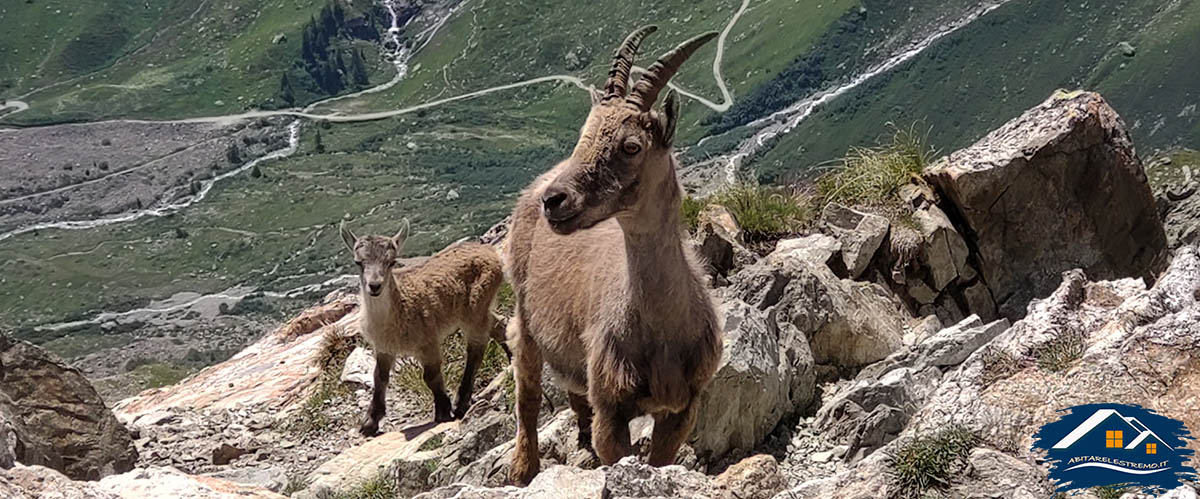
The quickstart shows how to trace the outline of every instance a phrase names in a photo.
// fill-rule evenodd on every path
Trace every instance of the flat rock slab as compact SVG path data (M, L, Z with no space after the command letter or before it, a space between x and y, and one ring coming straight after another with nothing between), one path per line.
M226 361L205 369L175 385L145 391L138 395L118 402L114 408L118 418L130 423L140 416L174 408L211 409L230 409L248 406L257 406L281 411L299 401L319 373L311 360L320 348L323 334L332 329L345 336L358 333L358 316L354 297L346 297L308 309L304 313Z
M457 427L459 423L455 421L435 425L430 424L393 431L377 436L362 444L345 451L323 464L309 475L310 484L302 496L319 498L321 494L346 490L392 470L400 462L419 462L440 460L441 448L433 442L426 451L421 448L432 439L441 437L447 431Z

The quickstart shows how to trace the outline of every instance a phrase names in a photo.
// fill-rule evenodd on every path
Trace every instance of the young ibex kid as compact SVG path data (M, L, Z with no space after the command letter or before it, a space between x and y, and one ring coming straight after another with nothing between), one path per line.
M680 111L673 93L668 93L662 111L651 108L681 64L716 33L694 37L658 59L631 89L628 78L639 42L655 28L646 27L632 33L617 51L604 90L593 94L593 105L572 155L528 186L516 205L504 260L517 298L517 313L510 324L516 377L517 440L509 477L512 482L526 485L538 471L537 416L540 404L542 364L547 362L569 393L569 403L579 418L581 442L586 445L589 431L600 462L610 464L632 452L628 422L642 413L655 417L648 462L655 467L670 464L695 423L698 397L716 370L722 351L720 324L690 248L682 243L680 213L681 194L672 147Z
M365 436L375 435L386 410L386 390L391 370L398 355L408 355L417 359L423 368L423 380L433 393L436 423L452 420L451 402L444 388L441 346L444 338L458 328L462 329L467 357L453 417L461 418L469 406L476 371L483 357L489 338L495 339L501 346L505 345L503 325L490 309L504 277L497 253L490 247L475 243L463 243L450 246L420 265L396 269L394 264L409 234L409 222L405 219L399 232L393 237L372 235L357 238L343 223L340 228L341 236L360 269L361 327L363 334L374 349L375 359L373 395L360 431Z

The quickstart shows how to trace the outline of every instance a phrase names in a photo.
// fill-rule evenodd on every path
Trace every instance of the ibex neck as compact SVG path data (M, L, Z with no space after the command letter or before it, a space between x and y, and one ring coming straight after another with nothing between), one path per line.
M681 190L672 174L657 186L648 189L635 207L618 219L624 235L629 291L635 307L656 308L660 302L677 304L681 301L670 299L689 278L690 270L683 248L680 208ZM655 314L671 312L656 309Z

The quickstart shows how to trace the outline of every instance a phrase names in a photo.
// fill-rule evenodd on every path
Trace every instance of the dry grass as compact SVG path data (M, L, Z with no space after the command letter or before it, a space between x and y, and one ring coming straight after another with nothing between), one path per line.
M926 144L927 133L919 133L915 124L907 129L895 128L890 142L874 147L853 147L842 160L840 167L820 177L817 183L818 192L823 203L835 202L850 206L872 206L892 204L899 188L912 181L923 182L920 178L920 173L929 163L936 152Z
M731 187L712 196L706 202L723 206L729 210L742 229L745 242L752 243L776 239L799 232L813 219L815 211L811 200L808 196L783 189L746 184Z

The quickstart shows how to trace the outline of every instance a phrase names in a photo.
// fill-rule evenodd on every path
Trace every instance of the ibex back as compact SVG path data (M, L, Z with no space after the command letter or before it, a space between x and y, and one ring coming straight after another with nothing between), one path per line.
M505 258L517 298L517 315L509 324L516 371L518 432L509 481L526 485L538 471L537 414L539 409L543 360L558 373L580 422L581 445L593 444L600 461L609 464L632 452L628 422L641 414L651 413L655 419L649 461L656 466L670 464L694 425L697 397L713 375L721 355L720 326L693 254L682 244L681 194L672 147L679 111L673 91L667 95L662 113L650 108L679 66L715 32L684 42L652 65L629 93L629 74L638 45L655 28L645 27L631 34L617 51L604 92L593 92L593 105L572 155L528 186L517 203Z

